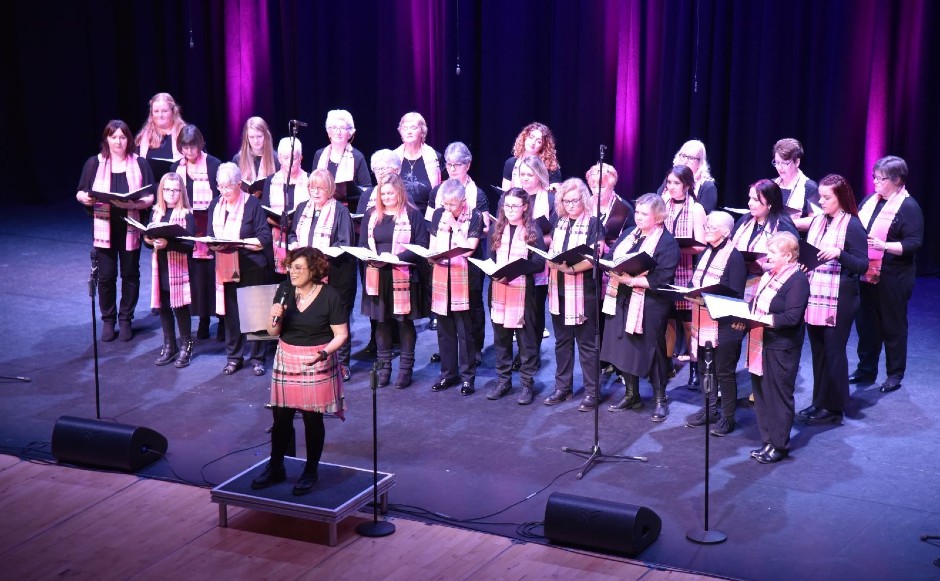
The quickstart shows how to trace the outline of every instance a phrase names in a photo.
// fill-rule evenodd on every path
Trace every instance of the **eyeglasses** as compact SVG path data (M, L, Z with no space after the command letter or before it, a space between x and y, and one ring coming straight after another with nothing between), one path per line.
M340 131L344 131L348 129L348 126L332 125L330 125L325 128L329 132Z
M785 168L789 166L792 162L790 161L778 161L774 160L771 162L772 166L779 168L781 167Z
M462 163L448 162L445 164L447 169L456 169L463 166L468 164Z
M289 267L290 272L300 273L309 270L309 267L304 265L294 264Z
M231 191L235 190L239 187L238 184L224 184L221 183L217 184L219 191Z
M681 153L680 153L677 157L682 160L686 161L687 162L694 161L698 161L702 160L699 157L687 154Z
M575 199L562 200L562 203L566 206L573 206L583 202L581 198L577 198Z
M890 178L889 178L885 176L879 176L872 174L872 178L875 183L882 183L885 181L889 181Z
M166 188L167 187L163 188L163 193L180 193L182 189L176 188Z
M519 210L526 206L523 204L505 204L504 202L503 206L504 210Z

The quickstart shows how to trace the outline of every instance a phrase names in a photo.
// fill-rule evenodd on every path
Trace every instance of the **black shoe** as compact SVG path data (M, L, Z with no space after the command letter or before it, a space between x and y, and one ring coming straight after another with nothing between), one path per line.
M901 387L901 378L893 377L888 377L884 383L880 386L879 391L882 393L889 393L893 392L897 390Z
M254 479L251 484L251 488L256 490L266 488L286 480L286 471L284 465L274 466L269 462L259 476Z
M788 451L784 449L777 449L770 445L766 451L756 456L755 459L762 464L769 464L779 462L788 456Z
M340 374L344 382L345 381L349 381L351 377L351 372L349 367L345 365L340 365Z
M704 408L696 412L687 416L685 423L686 427L694 428L706 425L706 423L711 424L716 424L720 418L720 414L714 407L707 410ZM706 410L708 414L706 417Z
M850 384L871 384L875 382L876 376L857 370L850 375L848 379Z
M459 383L459 380L455 378L451 379L441 379L435 383L431 387L432 391L438 392L443 391Z
M119 321L119 340L122 342L127 342L131 340L133 336L133 332L132 327L130 321Z
M475 391L473 382L463 382L461 386L460 391L461 395L466 396L472 395Z
M763 454L773 448L771 444L764 444L761 448L755 449L750 451L749 455L754 458L758 457L758 456Z
M435 353L431 355L430 360L431 363L438 363L441 361L441 357L439 353Z
M544 404L548 406L553 406L568 400L572 398L572 393L573 392L569 391L556 390L544 400Z
M436 318L432 318L429 324L429 329L435 332L438 328L438 322Z
M811 415L817 411L817 408L813 405L811 405L799 411L795 417L797 421L806 422Z
M492 400L497 400L501 398L507 394L512 388L511 383L505 382L498 382L486 395L487 399Z
M579 405L578 410L580 412L588 412L593 410L597 407L598 403L597 398L593 395L588 394L584 396L584 397Z
M523 383L521 387L517 400L518 405L530 405L534 400L534 392L533 385L528 385Z
M103 322L102 330L101 335L101 340L104 342L110 342L114 341L117 337L117 333L115 331L115 324L112 322Z
M637 409L642 407L641 399L638 394L634 393L632 396L626 395L616 404L608 405L608 412L617 412L629 409Z
M669 414L669 410L668 403L663 399L654 401L654 410L651 416L651 421L658 423L665 421Z
M721 437L725 436L733 432L735 428L735 422L726 420L724 417L720 417L713 427L709 432L711 436Z
M231 375L235 373L242 368L243 364L243 360L229 360L223 369L222 373L225 375Z
M807 425L817 425L829 423L841 423L844 414L840 411L834 412L823 408L819 408L809 415L806 421Z
M315 472L311 473L304 471L292 489L292 494L295 496L305 495L311 491L318 480L318 473Z
M256 376L260 376L264 375L266 370L265 369L264 365L261 363L254 363L253 366L253 374Z

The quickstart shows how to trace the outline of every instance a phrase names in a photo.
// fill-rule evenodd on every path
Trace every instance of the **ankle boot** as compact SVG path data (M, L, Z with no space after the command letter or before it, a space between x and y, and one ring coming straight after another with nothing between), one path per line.
M272 458L265 467L263 471L255 478L251 481L251 488L256 490L266 488L283 481L286 480L286 471L282 458L279 462Z
M390 381L391 369L391 353L387 350L377 351L378 368L377 369L377 383L378 387L384 387L388 385Z
M665 385L657 385L653 384L654 400L654 410L651 416L651 420L654 422L664 422L669 413L668 404L666 400Z
M397 389L402 389L411 385L415 358L415 352L402 352L400 358L399 373L393 386Z
M193 341L191 337L181 337L181 348L178 356L175 362L175 368L183 368L189 365L192 355L193 345Z
M155 365L162 366L172 363L176 358L179 351L175 337L164 339L164 343L159 356L155 362Z
M224 316L219 316L218 319L216 338L217 341L221 342L225 340L225 329Z
M533 402L534 398L534 394L533 383L527 382L523 380L520 391L516 402L520 405L529 405Z
M737 393L736 386L729 386L725 385L720 401L720 417L715 426L710 432L712 435L721 436L731 433L735 428L736 399Z
M624 374L622 377L626 389L624 397L619 402L608 407L608 411L617 412L629 409L636 409L641 407L641 401L638 392L638 377L630 374Z

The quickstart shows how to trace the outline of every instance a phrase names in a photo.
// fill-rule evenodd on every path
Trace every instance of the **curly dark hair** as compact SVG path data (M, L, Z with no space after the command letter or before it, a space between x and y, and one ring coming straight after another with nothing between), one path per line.
M289 266L298 259L302 258L306 259L312 277L315 283L321 284L328 275L330 268L330 264L328 259L324 253L318 249L310 247L300 247L290 250L286 258L284 266L289 270Z

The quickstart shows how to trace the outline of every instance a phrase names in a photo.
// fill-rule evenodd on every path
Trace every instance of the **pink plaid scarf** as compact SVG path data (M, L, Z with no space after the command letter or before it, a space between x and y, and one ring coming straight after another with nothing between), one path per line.
M250 194L239 190L239 197L233 205L227 204L224 200L220 200L215 207L212 218L215 237L236 240L240 239L240 234L243 218L245 204ZM225 316L223 283L240 281L239 266L239 251L229 253L217 253L215 262L216 282L216 313Z
M625 324L625 332L632 334L643 334L645 296L647 289L632 286L632 291ZM633 232L624 239L616 248L612 257L615 261L627 255L636 244L642 233L639 228L635 228ZM637 252L643 251L652 256L665 229L663 225L659 225L646 237ZM604 313L612 316L616 314L616 298L618 286L610 279L605 295L602 309Z
M875 219L873 224L868 228L870 237L885 241L890 227L901 205L909 195L903 186L889 198ZM868 246L869 266L867 271L859 280L877 285L880 281L880 274L885 250L877 250ZM873 213L879 199L878 195L873 194L864 201L859 211L859 218L866 227L871 222Z
M807 308L805 314L805 320L808 324L835 327L838 305L841 265L836 258L823 264L808 273L810 292ZM818 248L836 247L844 251L846 232L851 217L847 212L842 212L826 227L826 214L816 215L811 224L807 236L809 243Z
M448 280L450 288L450 301L449 308L453 311L469 311L469 277L468 262L465 256L451 258L448 266L434 264L432 278L432 311L443 316L448 315ZM470 206L465 203L463 211L456 219L456 228L452 229L439 223L436 235L432 236L430 247L434 252L442 252L453 248L469 246ZM444 215L449 212L445 207Z
M582 324L586 320L585 311L584 288L584 273L569 274L565 272L564 277L565 305L565 313L564 324L569 326ZM575 222L569 218L558 219L550 248L551 253L557 253L566 249L560 247L564 244L566 232L570 227L568 247L573 248L586 243L591 216L586 210ZM552 314L559 315L560 311L558 280L556 275L551 272L548 282L549 309Z
M111 248L110 233L110 204L96 201L93 206L93 246L100 248ZM111 192L111 158L105 158L99 153L98 158L98 165L93 185L94 191ZM125 158L125 172L130 192L134 191L143 186L136 154L128 154ZM135 229L129 227L125 223L125 250L137 250L140 246L140 233ZM128 217L140 221L140 215L138 210L127 210Z
M287 255L287 233L279 226L271 226L275 264L275 271L281 274L287 274L285 262ZM285 208L286 201L284 171L279 171L272 177L269 191L270 197L269 201L271 209L277 212L282 212ZM308 175L301 170L297 176L291 176L291 183L295 184L293 205L289 210L296 209L299 204L310 199L307 185Z
M427 173L429 178L430 186L435 187L441 183L441 170L436 152L431 147L426 144L422 144L421 149L421 155ZM395 151L399 158L404 159L404 145L400 145Z
M526 284L527 276L520 276L508 282L491 281L492 296L490 313L492 322L508 329L516 329L523 328L524 321ZM512 228L507 224L503 230L500 245L496 252L496 263L501 266L521 258L525 259L530 251L526 247L526 224L522 224L515 227L515 236L511 238L510 233Z
M779 273L766 272L761 278L756 295L751 304L751 314L761 316L768 314L771 302L776 296L779 290L793 274L799 270L799 264L795 262L787 266ZM748 350L748 369L753 375L763 376L763 336L764 330L763 326L756 326L749 331Z
M410 266L392 266L393 314L400 315L410 314L411 310ZM405 208L400 208L398 213L394 215L395 221L391 252L397 255L405 250L403 244L411 242L411 225ZM378 296L379 287L379 269L367 264L365 278L366 294L370 296ZM373 212L369 220L367 235L368 235L368 245L373 252L377 252L374 235L374 230L377 220L377 213Z
M322 250L331 246L332 242L332 234L335 218L335 209L338 202L334 199L330 199L322 207L316 223L313 223L313 218L316 208L312 201L308 201L303 211L297 218L296 236L299 244Z
M692 238L694 233L691 217L691 209L694 202L692 196L687 195L683 201L677 202L667 195L666 205L667 209L667 217L665 223L667 228L676 238ZM675 275L675 286L687 286L691 280L693 272L693 256L689 254L680 254L679 260ZM677 310L690 310L692 305L688 300L676 300L675 305Z
M692 286L705 286L719 283L731 254L735 249L729 240L717 252L709 245L700 258L699 262L691 281ZM708 309L696 304L692 304L692 311L691 332L693 345L703 346L710 341L714 347L718 347L718 324L710 315ZM693 360L697 359L697 349L690 350ZM715 258L708 261L713 253Z
M171 308L177 308L191 304L191 292L188 262L188 257L186 253L165 250L167 256L168 276ZM154 250L152 254L152 263L151 308L160 308L161 304L158 251ZM176 207L172 211L167 222L186 227L186 217L189 213L188 208ZM164 216L155 210L152 218L154 222L160 222Z
M206 211L213 198L213 194L209 180L207 165L207 155L202 151L194 164L188 164L186 158L181 158L176 171L183 179L185 185L191 179L193 186L192 208L194 212L202 212ZM196 242L194 247L193 258L198 259L210 259L214 256L206 244L201 242ZM207 231L201 231L197 225L197 236L204 236ZM197 223L202 220L197 219Z
M354 158L351 144L347 144L341 155L340 161L337 165L336 173L334 177L336 183L350 182L354 180ZM332 144L325 148L318 161L316 169L327 169L330 160L332 149Z

